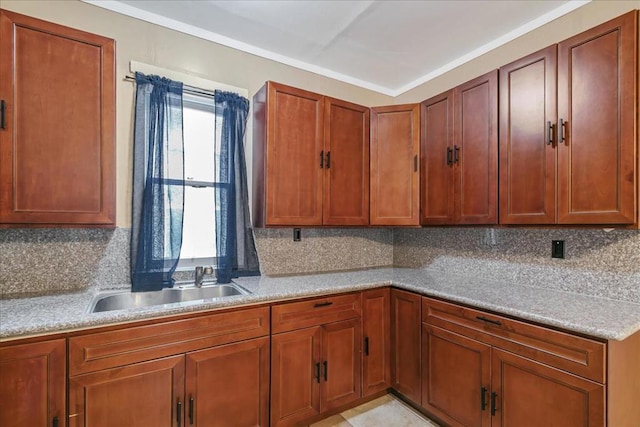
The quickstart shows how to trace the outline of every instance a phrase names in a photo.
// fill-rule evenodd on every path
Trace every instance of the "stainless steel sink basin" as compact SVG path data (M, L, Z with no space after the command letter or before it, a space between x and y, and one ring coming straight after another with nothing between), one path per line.
M98 294L93 300L89 310L92 313L161 305L215 299L239 295L244 295L249 294L249 291L237 285L233 284L209 285L201 287L189 286L180 286L172 288L166 288L160 291L144 292L139 292L135 293L128 291L105 293Z

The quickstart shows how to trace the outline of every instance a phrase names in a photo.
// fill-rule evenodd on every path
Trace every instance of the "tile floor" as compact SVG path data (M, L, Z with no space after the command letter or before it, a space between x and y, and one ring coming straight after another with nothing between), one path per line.
M431 421L402 402L392 395L386 395L354 408L346 411L338 415L332 416L313 424L308 427L439 427L436 423Z

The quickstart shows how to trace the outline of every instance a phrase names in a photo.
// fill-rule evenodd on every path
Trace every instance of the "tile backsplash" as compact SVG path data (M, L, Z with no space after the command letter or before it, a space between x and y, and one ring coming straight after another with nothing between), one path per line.
M632 301L640 303L640 232L636 230L499 228L463 227L435 227L418 229L356 228L332 229L302 229L302 240L294 243L292 228L254 230L263 274L278 275L367 268L389 266L423 268L448 272L461 272L519 283ZM113 230L89 229L18 229L0 230L0 297L24 296L34 294L67 292L85 289L90 286L109 288L129 283L129 228L117 228ZM551 259L551 240L565 240L566 259Z

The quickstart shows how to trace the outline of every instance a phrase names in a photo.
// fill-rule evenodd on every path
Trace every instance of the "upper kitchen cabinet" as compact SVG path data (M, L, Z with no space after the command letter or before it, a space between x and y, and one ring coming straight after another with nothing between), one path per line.
M500 223L507 224L631 224L636 223L637 172L636 168L637 32L637 15L634 11L501 68L500 73Z
M497 202L498 102L497 71L492 71L422 103L422 177L421 224L497 224Z
M369 214L368 184L369 174L369 109L361 106L272 82L268 82L254 97L254 201L253 218L255 226L367 225Z
M637 153L636 148L637 92L637 12L633 11L558 44L558 224L631 224L636 222Z
M370 190L370 225L407 226L419 226L419 183L420 125L420 104L408 104L371 108L371 149Z
M0 10L0 225L7 226L59 225L92 226L113 226L115 222L115 44L113 40L10 12Z

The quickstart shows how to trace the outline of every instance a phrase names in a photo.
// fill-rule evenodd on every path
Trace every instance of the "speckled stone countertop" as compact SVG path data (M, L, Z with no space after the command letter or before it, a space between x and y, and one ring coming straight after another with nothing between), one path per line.
M501 282L454 274L444 274L427 270L389 268L347 272L281 277L271 277L267 276L237 279L238 283L249 290L251 294L186 303L179 303L135 309L96 313L88 313L89 306L97 291L93 289L84 292L32 298L0 300L0 339L4 340L94 327L204 310L359 290L392 284L396 287L477 307L604 339L622 340L640 329L640 304L606 299L566 292Z

